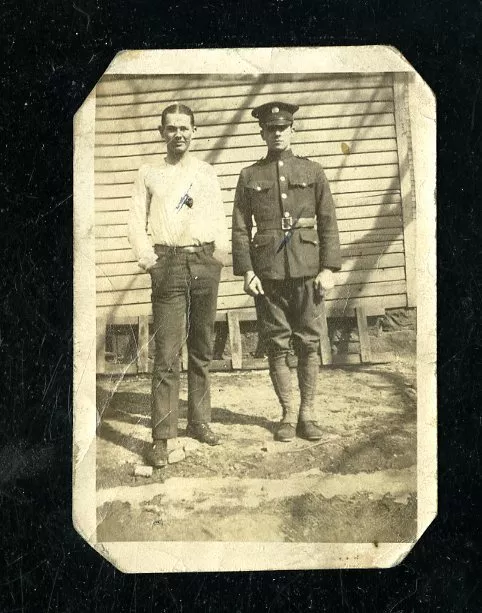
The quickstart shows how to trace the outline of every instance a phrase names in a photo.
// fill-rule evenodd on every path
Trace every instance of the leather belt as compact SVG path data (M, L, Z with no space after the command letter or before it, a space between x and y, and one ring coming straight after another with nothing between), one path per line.
M214 247L214 242L208 242L210 243L205 243L198 245L176 246L172 246L161 244L156 244L153 248L165 251L174 252L197 253L203 251L207 248Z
M306 228L315 228L315 218L307 218L301 217L297 219L292 219L294 217L290 216L281 218L281 221L273 222L258 222L257 227L258 231L274 230L278 230L280 229L284 231L291 230Z

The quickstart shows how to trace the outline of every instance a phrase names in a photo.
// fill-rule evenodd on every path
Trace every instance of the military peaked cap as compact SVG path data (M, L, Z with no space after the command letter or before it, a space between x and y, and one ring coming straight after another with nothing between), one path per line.
M262 125L291 125L293 122L293 115L299 108L299 106L279 101L273 101L275 102L266 103L255 108L252 112L252 116L258 119L259 123Z

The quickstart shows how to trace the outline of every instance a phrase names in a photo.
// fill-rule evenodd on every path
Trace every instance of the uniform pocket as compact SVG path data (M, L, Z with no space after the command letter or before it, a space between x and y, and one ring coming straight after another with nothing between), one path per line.
M315 229L298 229L299 241L299 245L301 260L309 270L317 270L319 267L319 241L317 233Z
M259 215L270 211L274 203L274 182L265 180L255 180L253 179L248 182L247 187L251 208L254 213Z
M318 247L319 243L318 235L315 229L300 229L298 230L300 241L303 243L312 245Z
M255 235L251 244L251 255L254 271L257 274L263 273L272 267L274 258L276 254L274 249L275 241L275 237L268 234L258 234Z

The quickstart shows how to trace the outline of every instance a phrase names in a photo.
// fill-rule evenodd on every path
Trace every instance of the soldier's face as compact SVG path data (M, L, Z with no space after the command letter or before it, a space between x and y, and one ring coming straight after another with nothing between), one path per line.
M269 151L283 151L290 147L292 135L294 131L292 125L264 125L261 130L261 136L266 143Z
M180 155L184 153L189 149L192 137L195 131L195 127L191 123L189 115L173 113L166 116L164 125L160 129L161 134L167 145L168 152L176 155Z

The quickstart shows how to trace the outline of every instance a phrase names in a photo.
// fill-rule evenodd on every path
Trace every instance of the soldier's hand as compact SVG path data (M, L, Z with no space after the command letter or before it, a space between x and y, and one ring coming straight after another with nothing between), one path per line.
M256 275L253 271L247 271L244 276L244 291L248 294L253 297L260 295L264 295L264 292L261 281Z
M148 256L142 257L138 262L138 266L142 269L147 272L157 264L158 258L156 255L150 255Z
M323 269L318 274L314 280L314 285L315 291L320 298L324 298L326 294L329 290L333 289L334 285L334 279L333 272L329 269Z

